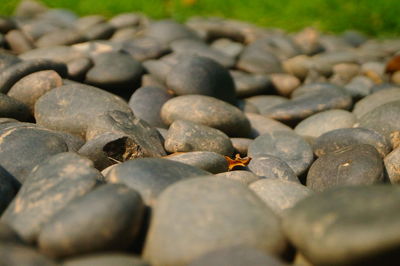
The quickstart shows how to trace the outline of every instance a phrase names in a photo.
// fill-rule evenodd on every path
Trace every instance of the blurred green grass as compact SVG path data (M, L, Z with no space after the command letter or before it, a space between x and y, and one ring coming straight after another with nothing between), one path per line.
M50 7L67 8L72 10L80 15L97 14L102 14L108 17L124 12L143 12L153 18L160 18L171 17L182 22L189 17L197 15L206 16L217 16L237 19L252 22L263 27L278 27L290 31L298 31L305 27L312 26L323 31L337 33L350 29L354 29L373 36L399 36L400 30L400 0L394 0L282 0L278 1L274 0L119 0L110 1L86 0L43 0L42 2ZM0 15L10 15L20 0L7 0L0 5Z

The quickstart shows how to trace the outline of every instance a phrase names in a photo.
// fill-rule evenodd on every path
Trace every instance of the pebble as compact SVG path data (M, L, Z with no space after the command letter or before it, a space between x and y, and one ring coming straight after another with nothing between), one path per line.
M253 96L261 94L266 94L269 90L271 86L271 82L266 75L246 73L246 72L235 70L231 70L230 73L233 79L235 87L236 96L241 98Z
M12 118L16 119L20 121L28 121L31 116L31 113L27 105L20 101L14 98L2 93L0 93L0 116L6 118Z
M209 96L199 95L186 95L173 98L164 104L161 109L161 117L166 124L169 125L177 120L186 120L197 123L220 130L231 137L245 137L249 136L251 128L248 120L242 111L235 107L225 102Z
M248 151L248 155L253 158L268 155L275 156L287 163L297 176L303 174L311 164L313 160L313 153L309 144L301 137L293 132L287 131L274 131L272 132L261 135L254 140L250 145Z
M290 74L284 73L274 73L269 75L273 86L275 90L278 94L286 97L290 96L293 91L298 87L300 86L301 82L296 76Z
M253 104L257 107L257 109L261 115L267 114L270 111L268 110L272 108L275 106L285 103L289 101L287 98L281 96L275 95L258 95L246 98L246 101L248 101Z
M251 172L246 170L232 170L234 171L230 171L221 173L215 175L215 177L224 178L232 180L239 182L244 185L248 185L262 178L263 177L258 176Z
M141 158L133 160L129 160L123 163L113 166L105 175L107 182L124 184L133 189L139 192L145 204L150 206L154 206L160 193L169 186L178 181L199 176L205 176L210 175L210 173L193 166L170 160L158 158Z
M280 122L275 120L258 114L251 113L247 113L245 114L249 121L251 126L251 132L250 137L255 138L266 133L271 133L277 131L288 131L292 132L293 130L288 126Z
M150 266L148 263L135 256L129 254L113 252L114 253L103 253L91 255L87 255L75 257L67 260L63 262L62 266L90 266L94 265L99 266L107 266L111 265L126 266Z
M0 167L0 216L13 199L18 191L20 187L20 182L5 169L1 166ZM2 241L2 235L1 223L0 226L0 241Z
M398 100L400 100L400 88L393 88L389 89L384 89L376 92L362 99L356 103L355 102L354 108L352 112L358 117L356 118L360 118L363 116L367 113L384 104L390 102Z
M399 256L398 249L399 233L397 229L400 225L400 219L397 214L400 191L397 186L382 185L364 186L341 187L313 195L301 201L286 213L283 219L284 232L294 246L314 265L396 265ZM355 252L347 252L352 249ZM380 228L374 231L373 228Z
M399 184L400 182L400 167L399 169L400 161L400 149L398 146L397 148L390 152L384 159L384 163L385 167L390 183L395 184Z
M34 266L38 265L47 266L54 266L58 265L58 264L45 256L41 254L33 248L25 245L4 242L0 242L0 264L4 265L13 266L23 265L26 266Z
M193 39L198 40L199 36L192 30L184 25L178 23L172 20L160 20L150 24L146 30L144 34L148 37L154 38L162 43L169 44L173 41L181 39Z
M242 43L233 41L231 39L225 38L219 38L211 43L211 47L233 58L237 58L240 55L244 48L244 46Z
M312 190L320 192L335 186L356 185L370 185L383 182L384 177L383 168L384 170L383 163L381 156L373 146L366 144L360 144L356 145L351 145L327 154L320 156L311 166L307 175L307 187L311 188Z
M235 153L238 153L243 157L247 156L248 148L251 143L253 140L254 139L246 138L231 138L231 141L234 148Z
M52 31L40 37L34 44L38 47L45 47L61 45L69 45L82 42L86 40L86 38L79 32L75 29L60 29L56 31Z
M231 156L234 151L233 145L229 137L220 130L199 124L184 120L176 120L171 125L166 136L164 146L166 151L171 152L169 153L178 152L205 151L214 152L222 155Z
M5 211L1 217L1 221L9 224L26 243L33 243L37 241L39 234L45 224L58 212L65 207L68 203L77 198L82 196L92 190L99 182L102 178L100 172L93 168L90 160L73 153L60 153L44 161L33 169L23 184L17 195Z
M32 42L21 30L15 29L7 32L4 37L5 40L10 47L12 51L13 51L17 54L20 54L26 52L35 48L35 46Z
M193 151L195 152L174 153L163 158L170 160L179 162L193 166L214 174L218 174L219 173L228 171L228 163L226 159L218 153L206 151Z
M19 244L23 242L22 241L18 235L12 228L12 227L7 224L3 222L0 222L0 243L15 243Z
M285 250L286 246L285 240L280 228L279 220L272 211L254 194L241 184L235 181L210 177L196 178L176 183L168 188L160 195L158 203L155 207L144 249L144 258L154 265L186 265L196 258L208 252L231 245L248 245L270 254L279 255ZM161 244L171 241L175 242L173 246ZM182 235L182 228L186 229Z

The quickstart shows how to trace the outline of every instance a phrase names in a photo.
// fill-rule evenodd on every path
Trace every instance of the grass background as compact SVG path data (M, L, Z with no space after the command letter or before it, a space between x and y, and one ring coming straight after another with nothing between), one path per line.
M97 14L102 14L109 17L119 13L132 11L145 13L154 18L161 18L170 17L182 21L193 15L218 16L243 20L267 27L278 27L290 31L296 31L308 26L312 26L325 32L339 33L349 29L355 29L372 36L387 36L398 37L400 32L400 0L119 0L104 0L41 0L50 7L69 8L80 15ZM0 9L0 15L10 15L20 0L3 0Z

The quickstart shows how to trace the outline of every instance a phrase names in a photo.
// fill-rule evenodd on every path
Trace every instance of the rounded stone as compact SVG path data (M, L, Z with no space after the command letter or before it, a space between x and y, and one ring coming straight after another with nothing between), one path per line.
M21 62L22 60L17 56L10 53L2 53L4 52L0 53L0 71L3 71L9 67L16 64Z
M301 82L296 76L290 74L284 73L274 73L270 75L271 82L276 92L280 95L288 97L296 88L300 86Z
M141 23L141 20L143 20L143 15L138 13L122 13L116 15L109 20L109 23L115 27L116 28L124 28L128 27L137 26Z
M138 191L146 204L152 206L155 204L160 193L166 188L177 181L198 176L210 175L210 173L195 167L182 163L159 158L138 158L140 159L130 160L114 166L106 173L106 180L111 183L122 183L133 189Z
M10 47L15 53L20 54L26 52L35 48L35 46L31 40L20 30L16 29L9 31L5 35L4 37L7 43Z
M275 156L287 163L297 176L298 176L305 172L311 164L313 160L313 153L309 144L300 136L290 131L274 131L270 133L266 133L256 138L249 146L248 155L251 157L260 157L264 155L270 155Z
M125 266L150 266L148 263L135 256L129 254L112 252L113 253L105 253L80 256L68 259L65 262L64 260L62 266L94 266L92 265L101 266L108 266L112 265Z
M244 185L248 185L260 179L261 179L261 177L256 175L253 173L249 171L243 170L233 170L235 171L231 171L220 173L215 175L215 177L222 178L224 178L232 180L239 182Z
M316 139L313 145L313 149L316 156L321 156L348 146L358 144L368 144L374 147L378 152L382 158L386 156L391 150L391 146L389 142L381 135L374 131L368 129L362 128L346 128L342 129L333 130L322 135Z
M249 121L251 125L251 133L250 137L255 138L266 133L271 133L277 131L287 131L294 132L291 128L284 124L280 122L270 118L257 114L249 113L245 114Z
M170 51L167 45L160 42L152 38L148 37L137 37L131 40L123 41L120 44L122 49L130 55L136 60L142 62L146 60L159 58Z
M272 51L268 51L258 47L259 45L254 42L254 43L246 46L242 52L238 60L237 64L237 68L244 71L252 73L263 74L278 73L282 72L282 68L281 63L279 59Z
M170 127L164 144L165 150L172 153L177 152L206 151L218 153L222 155L230 156L233 154L234 150L232 143L228 136L221 131L217 129L198 124L184 120L175 120Z
M27 105L20 101L14 98L2 93L0 93L0 117L7 118L12 118L16 119L20 121L26 121L31 117L31 113Z
M121 184L106 184L96 188L89 193L71 202L59 212L50 219L41 229L38 240L38 245L41 252L51 257L64 257L93 252L107 250L123 250L130 246L135 240L140 228L144 210L144 206L140 195L135 191ZM103 233L106 228L107 233Z
M391 184L400 184L400 148L398 147L388 154L384 159L384 163L387 174Z
M352 145L321 156L311 165L307 175L307 187L311 188L312 190L320 192L334 186L357 185L369 185L383 182L384 177L383 172L383 162L381 157L377 151L373 146L366 144L361 144L357 145Z
M220 130L229 136L234 137L245 137L249 136L251 128L248 120L242 111L235 107L227 103L212 97L200 95L185 95L176 97L166 102L161 109L161 116L164 122L169 125L176 120L186 120L197 123Z
M55 46L53 47L37 48L24 53L19 56L22 60L29 60L46 59L54 61L63 63L67 63L70 61L84 57L86 57L85 53L82 52L77 49L70 46Z
M226 38L219 38L217 39L211 43L211 47L227 55L236 59L241 53L244 49L244 45L242 43L234 41L230 39Z
M247 156L247 154L248 148L251 143L253 140L254 139L246 138L231 138L231 141L235 151L235 153L239 153L242 156Z
M54 88L62 86L62 79L58 73L53 70L45 70L30 74L24 77L15 83L11 88L7 94L8 95L22 102L28 106L32 115L34 112L34 106L37 100L47 92Z
M82 196L94 188L102 178L100 172L93 168L91 161L74 153L61 153L51 157L33 169L23 184L18 194L11 203L3 214L1 220L7 223L28 243L35 243L40 232L44 225L58 212L74 199Z
M325 133L336 129L347 128L351 128L356 123L356 119L355 115L348 111L344 110L337 109L333 109L317 113L305 119L298 124L294 129L295 132L306 139L312 140L320 136Z
M166 90L162 88L147 86L149 87L142 87L136 90L132 95L129 101L129 105L133 112L135 116L145 121L151 125L151 126L165 128L166 126L162 120L160 114L161 108L165 102L173 98L172 92Z
M12 228L12 227L7 224L3 222L0 222L0 243L4 243L8 242L15 243L22 243L22 241L18 235Z
M233 80L227 69L213 60L202 56L186 55L188 56L181 56L180 59L179 64L175 65L169 72L166 78L166 84L168 88L173 90L178 95L196 94L212 96L230 103L235 104L236 102L236 94Z
M86 30L80 33L84 36L85 40L106 40L110 38L114 33L115 32L115 28L109 23L105 22L103 23L99 23L94 25L90 27Z
M0 242L0 264L3 265L15 266L19 265L30 266L35 266L39 265L44 266L55 266L59 264L46 257L33 248L25 245L5 242Z
M259 155L254 158L253 157L248 166L249 170L258 176L264 177L268 179L280 179L299 183L299 180L294 172L290 166L280 158L270 155Z
M0 151L8 156L0 156L0 164L20 182L23 182L27 179L28 175L35 166L55 154L68 151L68 148L62 136L61 136L55 132L39 127L33 124L15 123L7 123L0 127Z
M117 96L97 88L91 86L80 84L71 84L62 86L54 89L42 96L35 104L35 117L37 124L53 129L61 131L65 131L85 138L87 128L95 119L97 116L110 110L118 110L124 112L132 112L126 102ZM89 103L86 99L90 99Z
M280 230L280 222L273 212L254 194L245 186L235 181L211 177L203 177L179 182L166 189L160 196L158 203L155 207L144 249L144 258L154 265L185 265L196 258L208 252L231 245L247 245L275 255L280 255L285 250L286 242ZM173 242L173 246L163 244ZM182 235L182 227L186 229Z
M289 209L295 206L298 202L307 197L313 194L313 191L297 182L292 182L287 180L272 178L267 178L256 181L249 185L249 188L272 209L277 216L282 217L283 213Z
M72 60L67 63L68 73L68 77L73 80L82 81L85 79L86 74L89 70L89 69L93 67L93 63L91 59L84 57Z
M196 152L174 153L163 158L187 164L204 170L213 174L215 174L228 171L228 163L226 159L218 153L205 151L194 151Z
M267 76L259 74L252 74L241 71L235 70L231 70L230 73L233 79L235 85L235 89L237 97L248 97L262 94L266 94L269 90L271 86L271 83Z
M20 184L14 176L13 176L5 169L0 165L0 216L14 198L20 187ZM2 236L1 223L0 226L0 241L2 241Z
M384 104L390 102L400 100L400 88L388 88L390 89L386 89L378 91L364 98L357 102L354 106L353 112L359 119L367 113Z
M255 96L249 97L245 99L247 101L255 105L260 114L264 114L269 112L268 111L269 109L274 107L274 106L290 101L286 98L281 96L275 95L257 95Z
M38 47L45 47L61 45L69 45L82 42L86 40L86 39L80 32L75 29L71 28L67 29L59 29L55 31L52 31L40 37L34 44Z
M301 201L294 207L286 212L283 219L283 228L290 241L313 265L396 265L399 259L400 235L398 229L400 225L400 219L398 209L398 203L400 199L400 190L398 186L376 185L372 186L361 186L341 187L313 195Z
M153 38L163 43L168 44L175 40L184 39L199 39L198 35L191 29L182 24L179 23L172 20L160 20L150 24L145 31L145 35Z
M78 31L82 32L89 29L91 27L98 24L102 23L106 21L105 17L101 15L89 15L87 16L83 16L77 19L74 23L74 29L75 27Z

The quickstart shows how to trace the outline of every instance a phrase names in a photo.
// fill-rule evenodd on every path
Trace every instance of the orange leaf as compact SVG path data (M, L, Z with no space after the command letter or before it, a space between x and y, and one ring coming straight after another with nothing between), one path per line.
M387 62L385 72L390 74L400 70L400 55L397 55L392 58Z
M225 158L228 163L228 170L230 171L237 166L241 166L244 167L248 165L252 158L248 157L241 158L239 154L236 154L235 158L233 159L229 158L231 157L225 156Z

